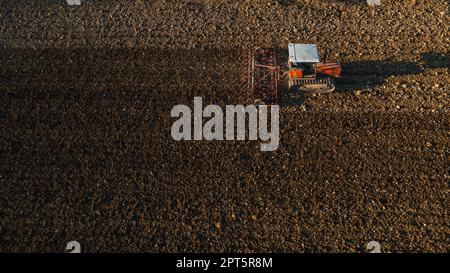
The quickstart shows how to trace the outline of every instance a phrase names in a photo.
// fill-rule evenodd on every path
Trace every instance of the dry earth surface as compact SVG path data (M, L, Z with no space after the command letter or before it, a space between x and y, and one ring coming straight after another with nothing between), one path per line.
M287 0L236 1L226 0L185 1L88 1L79 7L70 7L63 1L35 1L5 0L0 5L0 251L63 252L67 241L77 240L87 252L224 252L364 252L367 242L377 239L385 252L450 252L449 181L449 69L448 2L440 0L383 0L382 7L370 8L363 1ZM276 47L283 60L288 42L314 43L333 60L342 62L344 73L335 93L313 96L283 91L280 116L281 140L278 151L261 153L258 142L201 141L195 142L175 142L170 136L172 107L180 103L192 105L193 96L202 96L204 102L222 105L242 103L246 79L245 48L251 45Z

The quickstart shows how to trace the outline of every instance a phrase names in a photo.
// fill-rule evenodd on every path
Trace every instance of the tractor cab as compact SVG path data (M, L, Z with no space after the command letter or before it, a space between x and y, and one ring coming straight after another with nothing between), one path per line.
M316 45L310 44L289 44L289 64L288 62L289 70L289 76L295 78L311 77L315 77L315 64L319 63L318 53Z

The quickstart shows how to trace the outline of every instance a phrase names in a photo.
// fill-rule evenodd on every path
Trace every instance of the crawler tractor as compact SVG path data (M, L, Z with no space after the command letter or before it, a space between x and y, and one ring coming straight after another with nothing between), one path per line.
M246 92L247 103L252 104L258 104L262 103L269 104L274 104L278 103L278 83L281 78L287 81L289 89L293 91L297 91L315 93L328 93L335 90L335 79L341 76L341 64L333 62L320 62L316 45L310 44L298 44L290 43L288 47L289 56L286 71L282 72L277 64L276 53L274 49L265 49L257 48L249 51L248 66L248 84Z

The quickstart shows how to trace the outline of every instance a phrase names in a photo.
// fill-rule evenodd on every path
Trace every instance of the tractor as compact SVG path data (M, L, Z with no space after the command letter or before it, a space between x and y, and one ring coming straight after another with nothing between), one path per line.
M277 64L277 58L275 49L260 49L262 48L251 49L248 54L248 83L246 92L247 104L274 104L278 103L278 84L280 79L286 80L290 91L296 91L314 93L327 93L335 91L335 79L340 77L342 69L339 63L323 61L319 61L317 46L313 44L301 44L289 43L288 48L289 57L286 71L282 71Z

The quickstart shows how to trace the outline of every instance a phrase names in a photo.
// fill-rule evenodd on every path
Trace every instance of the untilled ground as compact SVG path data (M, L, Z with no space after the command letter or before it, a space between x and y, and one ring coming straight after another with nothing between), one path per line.
M378 240L384 251L399 252L450 251L449 184L449 67L446 1L384 1L382 8L369 8L357 1L210 1L89 1L80 7L69 7L62 1L1 1L0 6L0 251L63 252L68 241L78 240L84 251L181 252L304 252L363 252L368 241ZM204 103L237 104L243 101L246 65L244 47L253 45L277 47L281 61L288 42L316 43L331 59L343 62L344 74L335 93L317 96L287 92L281 85L282 94L280 119L281 139L279 150L269 153L260 153L260 142L177 142L172 140L170 111L175 104L192 105L194 95L203 97Z

